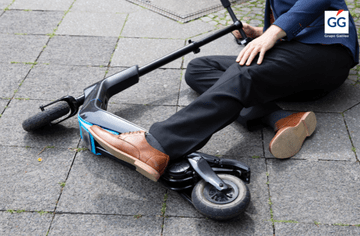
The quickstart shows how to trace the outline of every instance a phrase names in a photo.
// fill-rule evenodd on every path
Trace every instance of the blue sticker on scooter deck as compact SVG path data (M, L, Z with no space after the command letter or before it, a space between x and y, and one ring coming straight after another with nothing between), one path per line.
M96 149L95 140L89 131L89 128L94 125L86 121L79 116L78 115L78 119L80 128L80 133L81 139L83 139L88 146L89 150L93 153L97 155L101 155L101 154L96 152ZM113 134L117 135L120 133L104 128L103 129Z

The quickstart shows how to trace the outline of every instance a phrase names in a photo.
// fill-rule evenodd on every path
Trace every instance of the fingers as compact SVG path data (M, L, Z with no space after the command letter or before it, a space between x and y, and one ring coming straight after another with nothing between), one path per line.
M257 63L258 65L262 64L266 50L264 49L263 48L260 52L259 57Z
M237 62L242 66L246 63L247 66L251 65L252 62L256 56L260 53L258 62L256 63L260 64L262 63L264 56L266 50L262 47L259 45L254 45L250 43L240 52L236 60L236 62Z

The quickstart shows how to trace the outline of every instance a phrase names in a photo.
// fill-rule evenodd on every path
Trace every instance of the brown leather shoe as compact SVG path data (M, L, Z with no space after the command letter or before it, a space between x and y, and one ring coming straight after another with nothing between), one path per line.
M317 121L314 112L299 112L279 120L275 123L276 131L275 129L276 134L270 143L269 148L270 152L277 158L283 159L284 158L288 158L293 156L299 152L306 137L309 137L315 130Z
M123 133L119 135L115 135L108 132L98 126L94 125L88 129L89 131L97 142L104 148L116 157L135 166L137 171L145 176L150 179L156 182L160 177L163 173L167 165L169 160L169 156L161 152L149 145L146 140L144 131L138 131L126 133Z

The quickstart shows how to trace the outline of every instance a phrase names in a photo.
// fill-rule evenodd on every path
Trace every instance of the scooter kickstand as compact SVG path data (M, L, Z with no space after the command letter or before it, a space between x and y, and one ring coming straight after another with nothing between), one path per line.
M225 182L223 182L213 170L210 166L208 162L198 154L194 153L193 153L188 156L188 160L191 165L196 172L198 174L199 174L202 179L215 187L218 191L223 191L228 189L228 187Z

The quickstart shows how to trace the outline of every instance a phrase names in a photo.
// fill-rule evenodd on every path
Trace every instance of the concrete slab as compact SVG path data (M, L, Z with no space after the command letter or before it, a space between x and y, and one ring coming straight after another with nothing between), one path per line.
M157 38L180 39L184 39L198 35L202 33L208 32L216 28L204 22L196 21L191 22L183 25L164 17L152 12L143 10L129 15L123 31L121 36L128 37L142 37Z
M290 220L305 223L321 222L323 224L335 224L340 223L354 225L360 223L360 201L357 194L360 190L360 165L356 162L324 161L280 160L268 160L268 166L270 193L274 220Z
M16 96L18 98L26 98L46 100L54 100L67 95L77 97L83 94L83 90L94 83L103 79L105 74L105 68L96 67L74 66L66 66L50 64L51 65L39 64L33 68L28 76L21 86Z
M69 9L74 0L40 0L34 1L20 0L16 0L10 7L10 9L15 9L34 10L55 11L65 11Z
M1 168L0 179L1 190L0 197L0 206L1 210L7 210L11 209L15 210L38 211L54 211L58 199L62 189L60 183L65 181L75 154L68 149L52 148L34 148L12 147L0 146L2 157L0 161ZM42 158L41 162L37 158Z
M288 223L275 223L275 229L276 235L283 236L288 235L292 235L296 236L300 235L304 236L317 235L332 235L330 234L337 235L359 235L360 233L360 227L348 226L321 225L310 224Z
M67 120L61 124L53 127L45 127L35 132L29 133L23 130L22 125L21 125L24 120L40 112L39 106L49 103L51 100L35 100L13 99L8 107L3 114L0 120L0 145L11 146L19 146L23 147L26 146L42 148L49 146L54 146L58 148L72 148L77 146L80 138L77 120L74 118Z
M8 100L4 99L0 99L0 110L1 112L0 113L3 112L8 103Z
M0 212L0 225L2 226L0 230L0 234L5 235L46 235L52 220L53 214L45 214L41 215L38 213L27 213L29 212L18 213Z
M84 65L107 66L109 62L111 55L113 52L117 41L117 37L89 37L67 36L54 36L50 41L47 47L41 55L38 62L45 63L51 63L65 65Z
M200 95L192 89L188 86L185 80L185 76L186 70L183 70L182 73L181 84L179 98L179 105L183 106L187 106L188 105Z
M68 179L57 208L57 212L63 212L84 213L134 215L140 214L148 216L161 215L161 210L164 197L166 190L161 185L150 180L138 173L114 161L102 156L97 156L85 150L77 155Z
M0 9L4 9L12 3L12 0L0 0Z
M53 12L41 11L6 11L0 18L0 31L3 33L28 34L48 34L52 33L54 29L55 29L62 18L64 14L63 12L57 12L51 11Z
M304 143L299 153L292 157L294 159L319 160L333 160L356 161L355 157L346 127L342 115L338 114L326 113L316 113L317 121L318 121L316 129L312 136L307 138ZM269 128L264 129L264 138L265 156L273 158L272 154L269 151L269 144L271 140L275 134L273 130Z
M354 82L350 80L346 80L342 86L336 90L330 93L325 97L321 99L315 101L309 102L279 102L278 105L286 110L307 111L309 110L319 112L342 112L350 108L360 102L360 97L359 88L353 86Z
M76 35L99 36L108 36L119 37L127 16L126 14L105 13L93 12L69 12L65 17L59 27L56 33L59 35Z
M157 39L130 38L121 38L116 49L111 62L111 66L131 66L135 65L144 66L175 51L184 46L185 42L184 40ZM180 68L182 64L182 58L179 58L161 67L164 68Z
M78 11L85 12L93 12L114 13L132 13L138 11L143 10L143 8L135 4L129 3L128 1L124 0L104 0L100 1L92 0L77 0L71 9L72 12Z
M167 70L159 69L140 77L139 83L129 88L114 96L110 101L116 103L146 104L155 105L177 105L179 87L180 87L181 70ZM111 68L107 75L111 75L122 70L118 68Z
M18 64L0 64L0 78L2 78L0 81L0 97L3 98L12 98L15 92L19 87L21 82L25 79L25 77L28 73L31 67L31 65Z
M132 216L103 215L88 215L66 214L57 214L55 217L48 235L72 235L75 231L77 235L121 235L125 236L130 235L161 235L162 217L157 217L139 216L139 218Z
M237 56L242 49L244 47L237 44L234 38L235 37L230 34L228 34L200 48L200 53L196 54L191 53L185 56L183 69L184 68L186 68L189 62L193 59L197 57L207 56L214 55L224 55L235 56L234 60L234 64ZM201 35L197 37L192 38L191 40L196 41L198 41L216 32L216 31L210 33Z
M346 124L350 133L351 140L353 144L357 151L360 150L360 141L359 137L360 133L360 127L358 122L358 118L360 114L360 106L358 105L343 113L345 114L344 115L346 123Z
M0 62L34 62L39 55L48 40L49 36L31 35L20 35L4 34L0 34L0 55L2 55L0 58Z
M179 235L183 236L192 235L196 236L205 235L213 236L220 235L239 235L240 232L242 236L243 235L273 235L273 229L271 223L260 219L250 219L245 216L244 218L238 221L222 222L213 221L208 219L190 218L165 218L165 223L163 235L165 236L172 235Z

